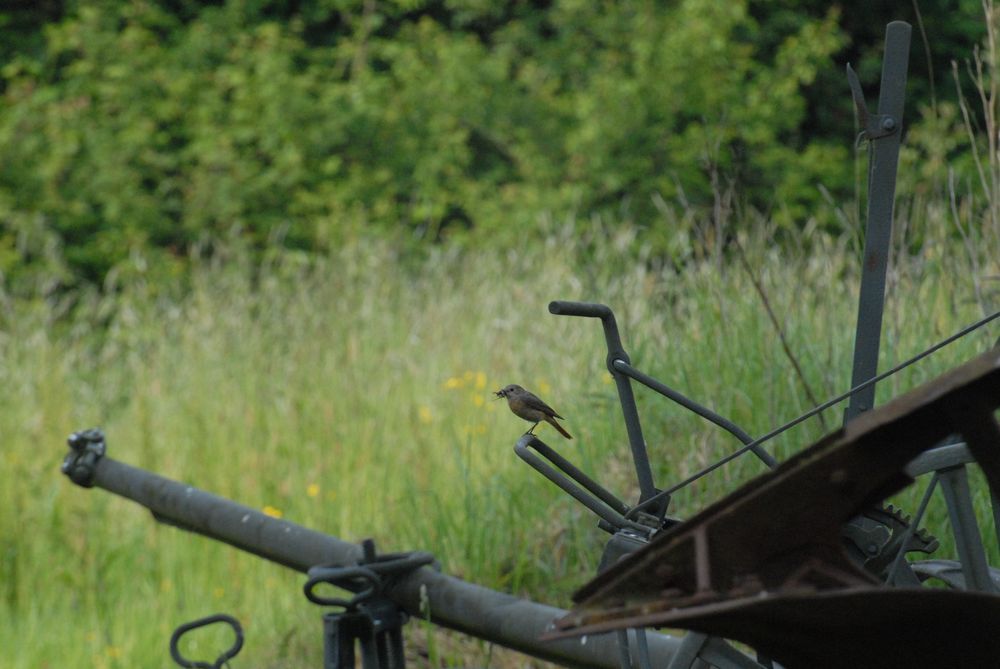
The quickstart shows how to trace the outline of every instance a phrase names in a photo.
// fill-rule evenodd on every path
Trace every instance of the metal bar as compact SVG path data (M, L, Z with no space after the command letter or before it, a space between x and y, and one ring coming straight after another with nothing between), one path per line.
M648 533L648 528L625 518L622 514L602 503L594 497L572 483L569 478L549 465L529 450L528 445L533 444L533 440L538 440L532 435L524 435L515 446L515 454L564 491L604 520L616 528L629 527L640 531L644 534Z
M943 470L938 473L941 486L946 502L957 549L968 589L984 592L995 592L972 503L966 469L962 466Z
M697 632L688 632L683 638L678 650L667 667L667 669L687 669L693 665L699 654L706 644L708 640L708 635Z
M1000 491L1000 426L993 415L993 410L989 403L978 398L966 398L961 402L957 403L950 408L959 426L959 430L966 443L984 474L991 490Z
M648 642L646 638L646 628L634 628L632 631L635 638L636 645L640 669L652 669L652 661L649 652Z
M912 478L940 470L973 463L974 459L965 442L951 442L927 451L910 462L905 469L906 474Z
M885 579L886 583L892 585L909 585L908 579L897 579L897 574L904 559L906 551L905 549L922 520L934 491L939 481L939 475L936 471L927 486L916 513L907 527L902 538L899 543L900 548Z
M737 438L745 445L750 445L750 450L769 467L773 468L777 466L777 460L772 456L746 432L734 423L713 411L665 385L654 378L636 369L623 360L614 360L615 369L673 401L725 430Z
M623 515L629 512L629 507L609 491L588 476L560 454L538 438L535 434L526 434L521 437L515 446L515 451L520 456L520 450L530 447L536 450L559 469L614 510Z
M720 669L745 669L749 667L763 669L763 665L754 661L736 649L724 640L718 637L709 637L700 657L713 667Z
M644 502L659 493L654 482L635 401L629 379L616 369L614 363L619 360L629 363L629 358L622 345L615 317L611 309L605 305L564 301L554 301L549 303L549 312L555 315L563 315L600 318L602 324L608 351L606 365L616 384L640 490L639 502Z
M621 669L633 669L631 658L627 629L620 629L615 632L616 636L619 653L619 665Z
M892 133L870 141L872 147L869 172L866 233L851 386L856 386L876 375L885 295L885 283L891 234L894 198L905 95L911 28L906 22L896 21L888 24L879 98L878 114L883 115L882 128ZM874 384L853 395L844 415L845 423L874 406L875 388Z
M184 484L120 462L105 456L96 463L92 485L132 500L149 509L158 520L217 540L303 573L315 565L347 565L356 563L364 556L361 547L286 520L271 518L257 510ZM618 668L618 653L614 635L592 635L583 640L539 641L539 636L548 629L555 618L566 615L566 611L491 590L436 571L424 566L393 582L385 591L386 596L413 616L421 616L421 593L429 600L430 620L435 623L549 661L576 666ZM680 639L664 634L648 634L650 652L656 665L666 665L680 644Z

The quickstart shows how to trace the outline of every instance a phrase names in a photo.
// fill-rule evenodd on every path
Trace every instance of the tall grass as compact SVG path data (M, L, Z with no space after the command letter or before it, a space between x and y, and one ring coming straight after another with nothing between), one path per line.
M248 644L236 666L296 667L319 664L320 613L300 595L300 576L201 538L158 525L136 506L98 491L81 491L57 473L65 437L71 430L100 424L107 432L110 455L346 539L374 537L382 550L426 549L435 553L450 574L558 605L567 605L570 591L592 575L605 538L591 517L517 460L510 448L525 427L490 392L515 381L539 393L566 417L572 443L542 425L538 433L619 494L634 501L634 477L597 322L548 315L550 299L599 301L615 308L634 364L759 435L810 407L747 273L736 264L694 260L680 273L645 259L643 235L634 229L570 221L551 225L517 250L472 250L445 244L418 261L399 256L388 243L366 240L322 259L281 253L259 266L237 251L196 267L183 292L132 279L112 296L87 298L68 327L45 302L6 303L0 346L0 428L5 440L0 490L0 644L11 667L93 666L99 667L167 666L167 641L174 625L218 610L233 613L247 626ZM766 224L758 221L740 241L813 391L823 399L848 387L858 281L857 253L848 241L805 232L797 242L778 249ZM925 242L916 256L898 239L891 274L881 368L897 363L983 314L975 283L998 272L998 249L962 246L943 219L904 211ZM640 406L658 485L667 486L736 447L735 440L681 409L640 390ZM764 469L748 455L678 494L670 513L685 517ZM879 398L890 397L989 347L995 329L969 337L879 386ZM782 458L807 445L823 431L813 419L767 445ZM211 635L200 647L202 660L214 657ZM840 406L826 418L837 425Z

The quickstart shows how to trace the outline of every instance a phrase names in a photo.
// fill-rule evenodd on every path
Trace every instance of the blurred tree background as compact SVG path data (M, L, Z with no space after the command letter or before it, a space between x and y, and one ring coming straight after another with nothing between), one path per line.
M951 60L969 58L986 31L979 0L847 3L780 0L709 1L479 0L21 0L0 8L0 269L8 292L52 293L81 285L101 285L126 266L181 276L191 254L211 254L220 240L240 239L254 248L281 247L320 251L365 234L387 235L417 246L450 237L500 245L520 243L546 214L605 217L653 230L654 248L676 264L690 251L673 237L696 212L714 220L733 208L763 212L782 227L838 228L837 205L857 198L858 169L852 153L855 123L843 66L852 61L875 106L885 23L901 18L914 24L907 120L919 151L962 165L960 146L941 137L960 135Z

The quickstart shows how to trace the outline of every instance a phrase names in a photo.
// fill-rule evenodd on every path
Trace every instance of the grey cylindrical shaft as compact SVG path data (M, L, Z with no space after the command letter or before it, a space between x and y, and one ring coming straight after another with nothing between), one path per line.
M255 509L129 465L104 457L99 461L94 482L95 486L130 499L150 509L158 520L201 534L302 572L316 565L344 565L356 563L363 555L359 546L285 520L270 517ZM421 597L425 596L431 620L437 624L547 660L574 666L618 668L618 651L614 634L545 642L538 640L553 620L566 614L564 610L507 595L424 567L402 579L387 591L387 595L411 615L421 615ZM648 642L654 666L665 666L680 644L679 638L661 634L648 634Z

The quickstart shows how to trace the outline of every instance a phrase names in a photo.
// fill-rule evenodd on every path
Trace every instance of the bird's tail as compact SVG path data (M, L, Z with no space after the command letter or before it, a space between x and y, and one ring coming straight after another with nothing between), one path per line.
M573 437L553 418L546 418L547 422L548 422L563 436L567 439L572 439Z

